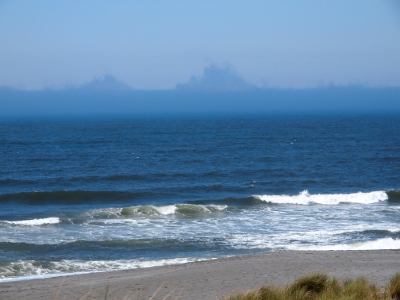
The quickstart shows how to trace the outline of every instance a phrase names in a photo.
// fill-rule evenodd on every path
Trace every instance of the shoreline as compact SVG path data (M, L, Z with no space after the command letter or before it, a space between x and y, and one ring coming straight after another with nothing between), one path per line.
M0 295L2 300L11 299L65 299L79 299L86 294L89 299L104 299L105 292L108 284L108 299L122 299L128 295L127 299L149 299L156 293L155 299L162 299L169 295L169 299L219 299L230 294L260 287L264 285L284 285L292 282L301 276L316 272L323 272L333 277L343 280L350 278L364 277L379 286L386 285L393 276L400 271L400 250L354 250L350 251L283 251L241 256L194 262L184 264L106 272L101 272L15 281L0 282Z

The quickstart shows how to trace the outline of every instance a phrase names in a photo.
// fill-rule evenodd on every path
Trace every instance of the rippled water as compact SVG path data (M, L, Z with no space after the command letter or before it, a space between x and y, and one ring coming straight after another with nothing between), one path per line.
M0 277L5 280L151 266L278 250L383 249L400 249L400 115L351 115L325 116L257 116L96 119L30 120L0 121Z

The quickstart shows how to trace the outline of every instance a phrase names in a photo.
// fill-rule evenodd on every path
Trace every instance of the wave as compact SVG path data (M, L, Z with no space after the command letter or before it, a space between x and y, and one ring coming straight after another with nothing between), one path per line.
M7 282L28 279L48 278L52 277L90 273L141 268L146 268L160 266L183 264L200 261L210 260L216 258L197 258L190 257L186 258L177 258L142 261L133 259L131 260L92 260L88 261L82 260L70 260L66 259L58 261L52 261L22 260L14 262L3 262L0 266L0 282Z
M11 221L1 221L1 223L3 223L15 225L34 226L38 226L52 224L57 224L61 222L60 218L56 217L50 217L48 218L43 218L27 220Z
M265 202L261 200L254 196L249 196L245 197L229 197L221 199L211 200L197 200L185 202L188 204L205 205L224 205L228 207L228 208L235 207L243 207L256 206L262 204L266 204Z
M305 205L316 204L331 205L335 205L343 203L351 203L368 204L377 203L383 201L389 200L389 195L384 191L376 191L367 193L357 192L359 193L339 194L310 194L306 189L297 195L254 195L255 198L267 203L276 204L292 204Z
M385 250L400 249L400 239L386 238L383 238L372 241L362 242L351 244L328 245L318 246L308 246L292 247L288 247L292 250L300 250L323 251L340 250L344 251L355 250Z
M398 203L400 203L400 191L398 190L391 190L386 192L389 198L389 202Z
M227 205L207 205L185 204L174 204L176 205L158 206L140 206L126 207L121 209L121 213L124 217L147 216L166 216L170 215L193 216L198 216L211 213L215 213L224 211L227 207Z
M227 205L219 205L213 204L209 205L193 204L174 204L172 205L159 206L151 205L142 205L117 208L116 207L95 209L74 213L68 216L68 222L75 224L80 224L84 223L91 224L102 223L100 224L109 223L116 223L137 218L177 217L181 217L185 218L190 217L205 217L226 211L228 207Z
M264 204L297 204L304 205L315 204L334 205L342 203L352 203L367 204L376 203L382 201L387 201L391 203L400 203L400 190L380 191L364 192L341 194L310 194L306 189L297 195L256 195L241 197L229 197L224 199L187 201L185 205L195 204L196 205L206 205L209 210L208 206L212 205L243 206L248 206ZM135 192L127 191L96 191L78 190L66 191L57 190L38 192L37 191L8 194L0 194L0 203L16 203L32 205L64 205L112 203L129 203L151 199L156 199L160 198L160 194L153 191L139 191ZM202 191L219 191L221 186L215 185L207 188L201 187ZM177 207L175 208L182 211L184 207ZM160 210L157 212L161 215L165 213ZM184 187L181 192L185 191ZM172 204L176 206L180 204Z
M347 231L343 231L342 233L346 235L352 235L357 234L367 236L378 236L391 237L389 236L395 237L399 237L400 239L400 228L396 228L392 227L394 228L388 228L382 229L384 228L378 229L355 230ZM376 227L375 223L373 227Z
M0 263L0 282L4 282L28 279L42 278L98 272L150 267L181 264L198 261L202 261L215 259L217 257L206 257L182 257L166 259L143 260L137 259L116 259L104 260L100 259L96 260L69 259L51 260L53 261L39 259L33 260L4 261ZM301 251L329 251L333 250L340 251L365 250L387 250L400 249L400 239L382 238L377 240L348 244L297 246L288 246L283 249ZM276 248L276 250L282 250L282 248Z
M61 242L57 241L45 243L38 243L37 241L29 242L10 242L4 241L0 242L0 247L3 261L16 258L21 259L35 257L39 257L44 260L50 257L53 259L70 259L75 258L78 252L80 259L90 260L95 257L113 259L129 259L133 257L142 257L145 251L146 255L153 254L158 255L163 252L164 255L175 255L178 248L191 248L195 252L204 250L205 243L210 251L221 249L221 241L219 238L199 237L197 238L193 237L183 238L179 237L173 238L160 237L156 238L130 239L128 240L119 239L101 240L85 240L81 239ZM2 262L0 260L0 267Z

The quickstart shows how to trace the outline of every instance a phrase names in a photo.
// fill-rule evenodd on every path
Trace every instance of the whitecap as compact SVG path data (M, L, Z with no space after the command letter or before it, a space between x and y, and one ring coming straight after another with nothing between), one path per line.
M381 238L383 239L379 239L372 241L362 242L350 244L322 245L324 246L310 246L290 247L291 250L308 250L321 251L340 250L344 251L355 250L385 250L400 249L400 239L385 238Z
M161 215L172 215L176 213L177 207L174 205L170 205L166 206L154 207Z
M47 218L43 218L27 220L13 221L3 221L6 223L16 225L34 226L38 226L50 224L57 224L61 222L60 218L56 217L51 217Z
M310 194L306 189L297 195L254 195L253 197L265 202L269 203L282 204L295 204L304 205L315 204L332 205L336 205L340 203L349 203L370 204L388 200L387 194L383 191L376 191L367 193L357 192L359 193L339 194Z

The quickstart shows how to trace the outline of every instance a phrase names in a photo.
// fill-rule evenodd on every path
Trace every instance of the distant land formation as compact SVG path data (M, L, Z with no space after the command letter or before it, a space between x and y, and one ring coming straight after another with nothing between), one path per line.
M210 114L236 114L249 113L253 114L284 113L300 113L304 114L323 113L400 113L400 87L386 87L376 88L357 86L335 86L300 89L259 88L246 82L236 71L228 66L222 68L211 66L204 69L203 75L198 77L194 76L185 84L178 84L175 89L167 90L136 90L116 79L111 75L106 75L101 79L96 79L80 87L72 87L60 90L49 89L29 91L6 87L0 87L0 117L41 116L127 115L139 115Z

